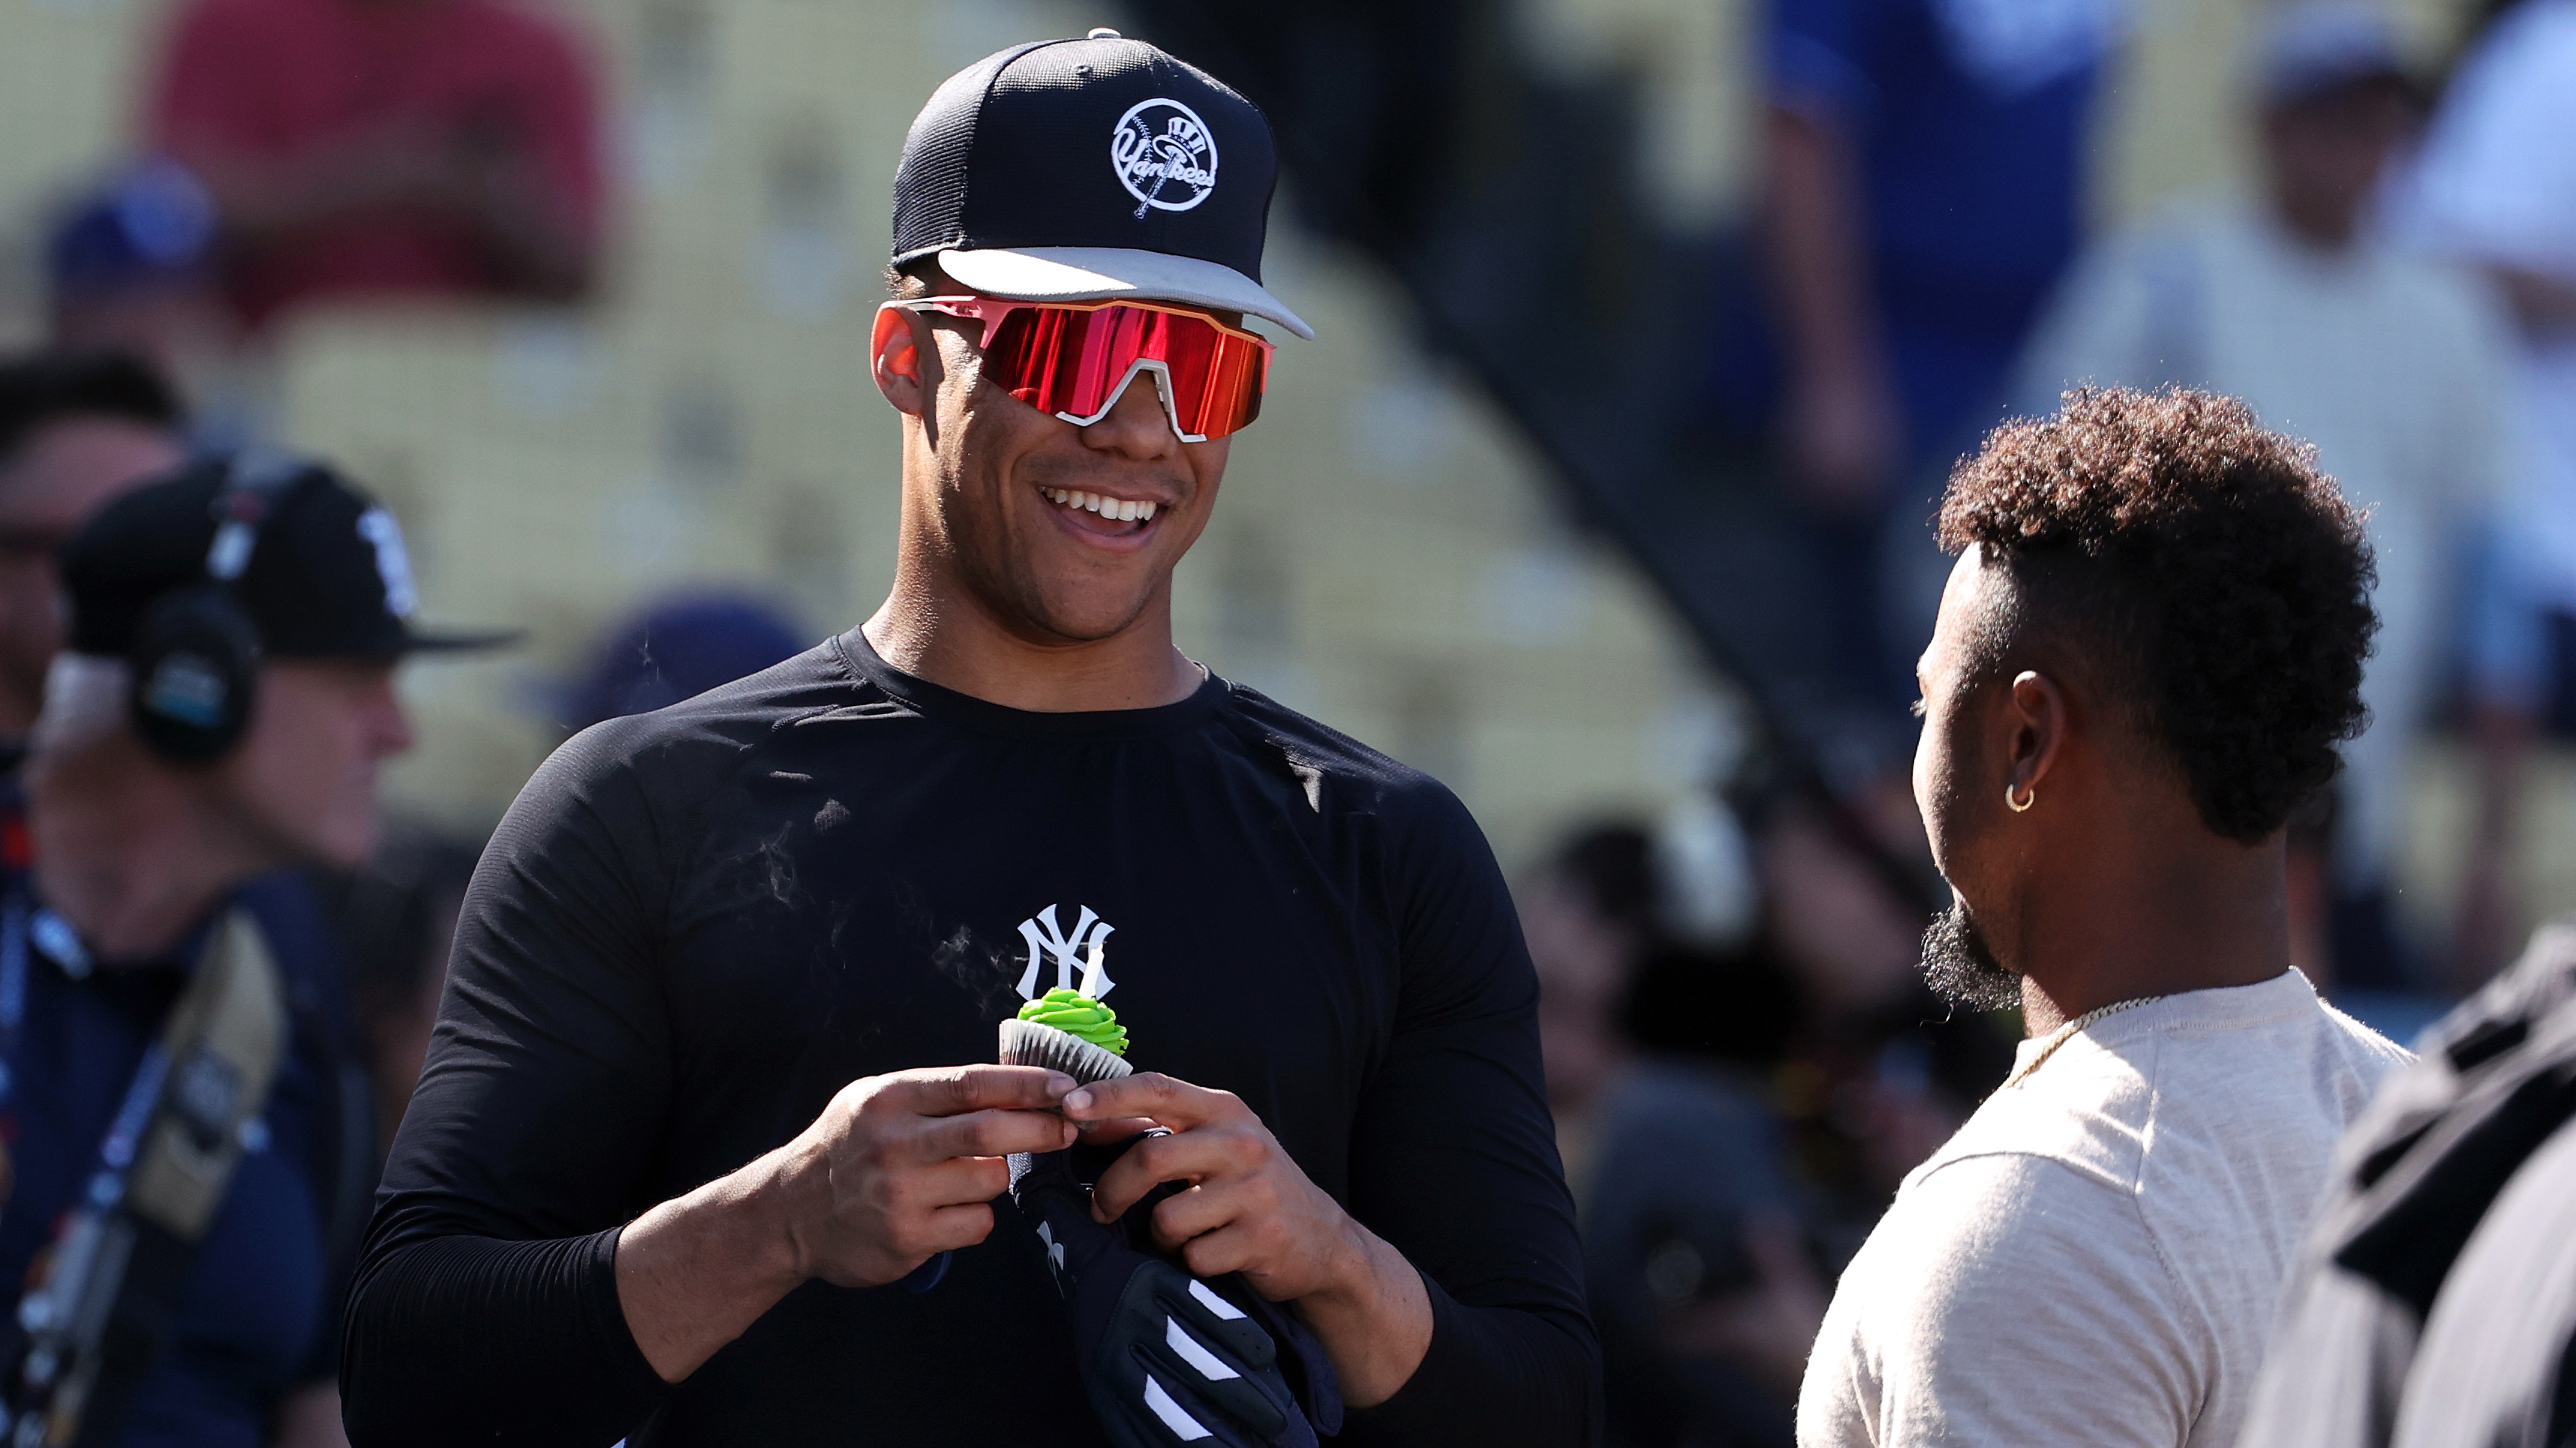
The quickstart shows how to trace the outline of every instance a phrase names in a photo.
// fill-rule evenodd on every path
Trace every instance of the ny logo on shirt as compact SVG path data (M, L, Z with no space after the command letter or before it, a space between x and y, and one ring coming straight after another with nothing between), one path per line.
M1103 943L1115 928L1099 918L1089 906L1080 907L1075 925L1069 933L1058 925L1062 910L1061 904L1047 907L1017 926L1029 950L1028 965L1015 987L1024 999L1035 999L1044 992L1038 983L1042 966L1051 960L1056 968L1055 988L1075 989L1094 1000L1103 1000L1115 986L1105 972ZM1077 965L1083 968L1078 987L1075 973Z

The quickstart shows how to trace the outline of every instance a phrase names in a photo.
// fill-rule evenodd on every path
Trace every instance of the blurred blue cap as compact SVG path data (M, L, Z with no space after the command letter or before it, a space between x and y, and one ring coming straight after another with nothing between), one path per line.
M652 605L608 636L568 702L567 726L575 731L606 719L658 709L757 672L801 652L807 645L796 625L774 606L754 598L725 594L704 594L665 599Z
M210 194L192 172L172 161L157 159L137 163L62 213L48 237L47 259L50 294L56 297L95 295L193 276L212 258L217 217Z

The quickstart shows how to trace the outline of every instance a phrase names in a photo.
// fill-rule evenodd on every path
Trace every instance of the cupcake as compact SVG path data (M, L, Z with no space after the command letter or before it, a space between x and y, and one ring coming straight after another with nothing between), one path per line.
M1134 1068L1123 1058L1129 1036L1109 1007L1075 990L1059 987L1023 1005L1016 1017L999 1023L1001 1064L1038 1066L1063 1072L1085 1085L1130 1074Z

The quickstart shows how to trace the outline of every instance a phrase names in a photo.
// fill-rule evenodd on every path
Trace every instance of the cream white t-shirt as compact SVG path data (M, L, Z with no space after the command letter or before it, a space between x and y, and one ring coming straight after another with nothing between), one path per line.
M2323 1190L2333 1145L2384 1076L2412 1058L2401 1048L2325 1004L2293 970L2265 983L2163 996L2021 1044L2014 1074L1937 1153L1915 1170L1842 1278L1808 1363L1796 1421L1799 1448L1942 1444L2227 1448L2243 1418L2287 1270Z

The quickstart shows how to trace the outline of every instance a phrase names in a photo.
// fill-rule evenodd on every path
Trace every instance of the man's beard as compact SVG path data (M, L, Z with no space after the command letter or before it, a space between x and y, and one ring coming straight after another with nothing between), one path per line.
M1925 933L1921 969L1930 988L1947 1002L1976 1010L2002 1010L2021 1005L2021 977L2001 966L1967 916L1963 905L1955 899L1949 909L1937 917Z

